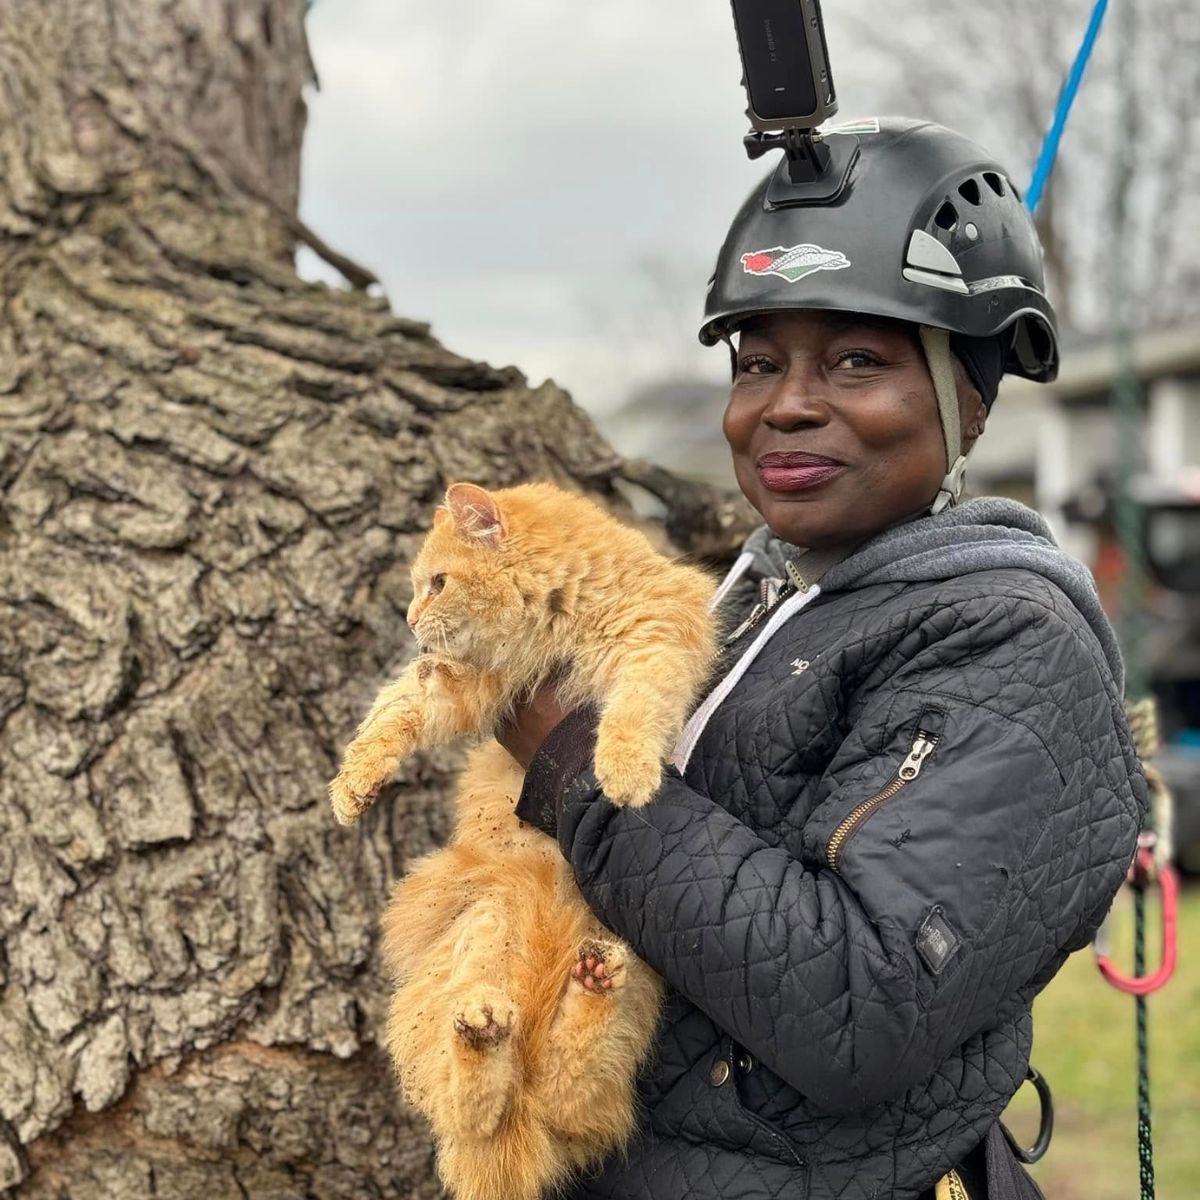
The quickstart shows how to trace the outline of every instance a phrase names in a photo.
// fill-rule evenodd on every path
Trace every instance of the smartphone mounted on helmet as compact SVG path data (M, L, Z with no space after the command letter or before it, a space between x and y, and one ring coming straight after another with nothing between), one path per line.
M749 157L754 160L773 149L783 149L785 156L770 202L782 204L831 200L841 191L857 151L856 138L840 137L831 145L816 128L837 112L838 105L829 62L819 0L731 0L752 129L743 140Z

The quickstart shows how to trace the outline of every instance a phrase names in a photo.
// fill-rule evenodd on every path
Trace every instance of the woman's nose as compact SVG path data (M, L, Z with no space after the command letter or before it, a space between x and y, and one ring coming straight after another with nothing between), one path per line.
M830 415L828 400L821 381L810 373L789 373L781 377L762 414L762 421L770 427L781 430L821 426L828 422Z

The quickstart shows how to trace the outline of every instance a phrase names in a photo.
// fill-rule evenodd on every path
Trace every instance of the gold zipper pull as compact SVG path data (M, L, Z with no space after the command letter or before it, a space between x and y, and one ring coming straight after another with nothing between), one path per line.
M910 750L889 784L873 796L856 806L834 831L826 846L826 860L830 868L839 870L839 858L847 841L870 816L918 776L924 763L940 740L940 733L932 733L919 727ZM919 719L923 722L935 723L940 731L945 719L945 714L933 708L923 711Z
M907 782L916 778L919 774L925 760L933 750L937 742L938 738L919 730L910 751L899 769L899 778Z

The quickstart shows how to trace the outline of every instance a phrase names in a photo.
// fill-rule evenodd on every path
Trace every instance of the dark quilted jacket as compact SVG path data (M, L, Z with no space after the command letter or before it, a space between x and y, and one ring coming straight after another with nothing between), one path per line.
M820 593L779 627L706 724L682 775L670 768L653 804L633 812L607 802L590 769L572 761L570 719L550 737L531 769L519 815L557 804L557 835L588 903L670 984L656 1055L641 1081L642 1131L626 1153L577 1185L571 1196L714 1200L915 1198L978 1144L1024 1078L1031 1042L1031 1001L1072 951L1087 945L1110 904L1132 855L1146 796L1112 674L1092 630L1060 587L1028 569L993 569L941 580L882 583ZM766 619L726 651L728 666L761 631Z

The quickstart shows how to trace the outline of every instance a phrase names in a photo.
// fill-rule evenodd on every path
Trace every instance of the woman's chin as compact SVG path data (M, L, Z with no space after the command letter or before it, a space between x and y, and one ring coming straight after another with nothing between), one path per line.
M847 527L844 506L823 503L822 498L811 492L784 493L764 492L752 502L771 532L788 543L805 548L819 548L843 541L854 534Z

